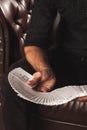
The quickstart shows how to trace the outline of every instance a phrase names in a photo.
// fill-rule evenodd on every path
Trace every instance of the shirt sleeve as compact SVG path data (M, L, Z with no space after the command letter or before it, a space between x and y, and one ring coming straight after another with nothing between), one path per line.
M28 29L27 35L26 38L24 45L25 46L33 45L38 46L42 48L47 48L49 45L49 39L51 32L53 23L57 13L57 11L54 4L50 1L52 0L35 0L35 2L32 12L32 14L30 22Z

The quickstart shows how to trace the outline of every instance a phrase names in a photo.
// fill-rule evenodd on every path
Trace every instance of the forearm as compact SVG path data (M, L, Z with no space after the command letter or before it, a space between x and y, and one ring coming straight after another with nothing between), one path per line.
M24 47L25 56L27 60L32 66L35 70L40 71L40 70L50 68L50 67L47 56L45 51L39 47L33 46L26 46L28 47Z

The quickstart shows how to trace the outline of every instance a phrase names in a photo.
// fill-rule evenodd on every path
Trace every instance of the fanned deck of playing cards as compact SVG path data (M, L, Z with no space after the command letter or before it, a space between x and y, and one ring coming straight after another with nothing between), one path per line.
M85 96L87 95L87 85L82 85L78 86L72 85L74 86L65 86L61 88L59 88L49 92L41 92L37 91L34 89L32 88L35 86L31 86L26 83L29 80L33 78L32 75L27 72L20 67L14 69L10 72L9 72L8 76L8 80L10 84L13 89L17 94L20 97L26 100L37 104L48 105L52 106L53 105L60 105L68 102L78 97Z

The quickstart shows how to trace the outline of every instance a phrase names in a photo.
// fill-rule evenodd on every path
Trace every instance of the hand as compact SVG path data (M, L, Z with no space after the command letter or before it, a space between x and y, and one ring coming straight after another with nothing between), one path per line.
M51 90L55 84L56 83L56 79L54 74L52 70L49 68L45 69L44 69L39 72L35 72L33 75L33 79L27 82L29 85L35 85L36 87L35 88L37 91L46 92Z
M87 96L85 96L77 98L77 101L87 101Z

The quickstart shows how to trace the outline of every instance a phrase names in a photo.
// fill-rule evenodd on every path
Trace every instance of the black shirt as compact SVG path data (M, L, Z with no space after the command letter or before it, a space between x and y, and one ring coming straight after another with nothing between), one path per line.
M58 12L60 13L61 19L58 27L57 28L56 38L57 40L57 47L60 47L78 56L81 56L79 55L86 57L87 55L87 0L35 0L35 5L34 5L31 19L29 27L28 32L25 43L25 46L30 45L34 45L39 46L43 48L47 48L49 45L49 39L51 32L52 26Z

